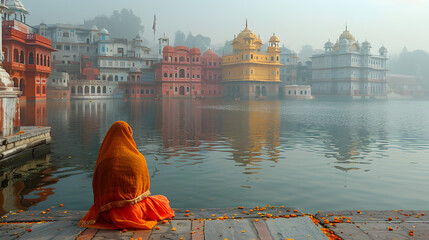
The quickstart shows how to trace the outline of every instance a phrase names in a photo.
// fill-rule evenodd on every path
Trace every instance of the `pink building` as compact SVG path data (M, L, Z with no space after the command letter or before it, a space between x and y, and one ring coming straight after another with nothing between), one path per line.
M221 88L219 84L220 76L220 66L221 58L212 51L210 50L206 51L202 57L200 50L195 47L190 49L183 46L177 46L174 48L168 44L163 50L163 60L155 66L156 70L157 93L159 97L186 97L221 96Z
M222 71L221 66L222 58L213 51L209 49L202 56L203 71L202 76L201 95L205 97L218 97L222 96L222 87L220 83L221 79L222 79L221 75Z

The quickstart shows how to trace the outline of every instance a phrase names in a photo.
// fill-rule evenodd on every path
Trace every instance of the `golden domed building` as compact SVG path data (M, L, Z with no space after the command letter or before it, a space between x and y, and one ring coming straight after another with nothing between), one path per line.
M279 56L280 52L279 47L279 39L274 35L270 38L268 48L265 52L261 51L262 42L260 38L248 28L246 22L246 28L232 41L233 49L232 54L222 56L222 73L223 95L228 97L248 99L263 97L279 97L280 67Z
M341 34L334 45L331 41L325 42L325 53L312 55L312 82L311 86L313 95L334 95L358 97L382 97L386 96L387 84L386 85L387 61L387 49L383 46L378 50L378 55L371 53L371 44L367 41L360 43L356 40L352 33L346 27L345 31Z

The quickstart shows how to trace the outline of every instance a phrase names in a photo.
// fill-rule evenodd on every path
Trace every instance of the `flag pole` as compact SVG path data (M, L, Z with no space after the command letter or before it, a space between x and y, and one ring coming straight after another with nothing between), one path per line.
M154 36L154 51L156 51L156 36L155 38L156 34L156 14L154 14L153 30Z

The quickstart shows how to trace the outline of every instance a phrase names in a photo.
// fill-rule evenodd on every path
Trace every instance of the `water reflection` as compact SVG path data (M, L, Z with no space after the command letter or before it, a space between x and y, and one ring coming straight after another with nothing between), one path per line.
M222 136L226 137L226 142L230 143L232 159L241 165L247 167L244 173L249 174L258 172L259 167L251 167L254 166L259 166L257 163L265 160L277 162L279 158L279 152L276 148L280 145L279 141L281 117L280 101L251 101L243 103L233 103L225 108L227 110L222 111Z
M282 204L285 200L297 206L320 210L320 203L311 200L310 195L318 195L329 210L329 203L336 204L340 201L347 208L364 208L356 204L388 196L403 200L398 189L408 190L407 181L420 189L429 189L425 182L429 182L423 170L428 167L427 156L429 148L429 114L426 110L429 106L429 102L349 101L327 99L311 101L228 101L217 99L194 100L186 99L168 99L164 100L98 100L54 101L29 103L20 108L27 125L51 125L53 138L52 151L40 168L27 166L34 169L34 174L12 180L15 172L22 172L19 165L9 171L3 171L1 195L3 210L48 207L60 202L77 210L85 209L91 205L91 187L92 175L99 148L106 132L113 122L123 120L130 124L138 149L146 156L154 190L167 195L177 207L228 207L245 202L249 204ZM429 190L413 192L414 201L419 201L429 194ZM327 184L313 179L330 179L336 184ZM229 183L228 190L219 183L219 178ZM345 184L351 192L345 192ZM396 179L402 180L391 186ZM370 184L375 190L367 189ZM227 194L229 198L219 198ZM29 181L20 179L34 179Z
M27 210L28 208L46 200L50 196L54 194L54 189L50 186L58 181L58 179L52 176L52 172L56 172L57 168L51 166L50 157L51 156L47 155L42 157L28 161L23 162L19 160L5 167L0 168L0 180L1 184L0 189L0 216L10 211Z

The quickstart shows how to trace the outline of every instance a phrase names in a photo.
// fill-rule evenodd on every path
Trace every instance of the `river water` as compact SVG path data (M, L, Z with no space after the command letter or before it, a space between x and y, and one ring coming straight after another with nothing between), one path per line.
M429 101L408 100L404 101L383 100L373 101L361 101L334 98L309 100L242 101L237 102L222 100L96 100L50 101L23 104L22 109L22 125L52 125L52 152L48 155L3 169L0 173L0 214L20 209L41 210L62 204L69 210L87 210L92 204L92 175L99 148L107 131L114 121L123 120L129 123L133 130L137 146L146 158L151 178L151 193L167 195L173 208L196 208L274 205L294 206L310 213L319 210L365 209L427 209L429 196Z

